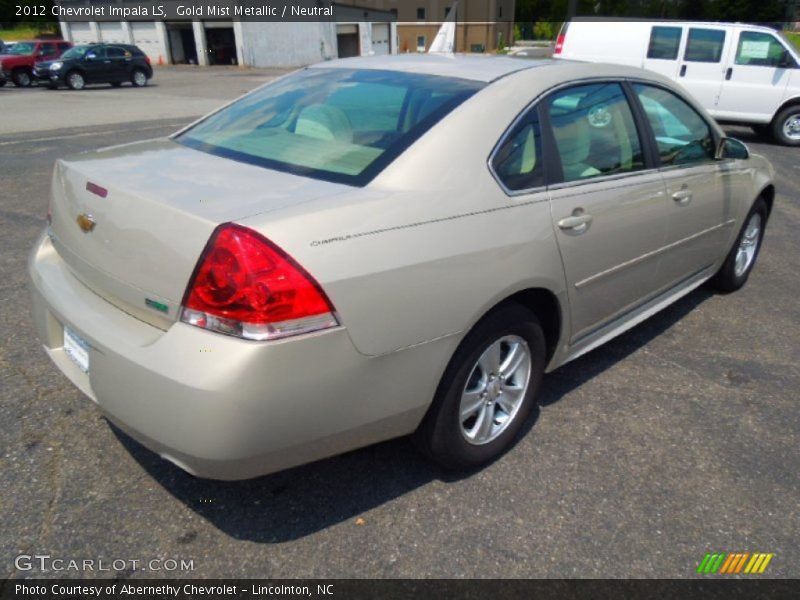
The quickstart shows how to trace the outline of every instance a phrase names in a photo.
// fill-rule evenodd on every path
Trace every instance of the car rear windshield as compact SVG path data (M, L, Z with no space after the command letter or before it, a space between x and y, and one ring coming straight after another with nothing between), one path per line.
M209 117L175 138L180 143L205 152L239 161L306 176L353 185L365 185L427 130L467 98L483 87L483 83L452 78L389 71L316 68L301 71L259 89Z

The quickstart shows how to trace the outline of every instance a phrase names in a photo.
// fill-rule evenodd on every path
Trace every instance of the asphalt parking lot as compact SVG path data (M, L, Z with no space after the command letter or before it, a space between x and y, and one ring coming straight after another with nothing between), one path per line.
M628 333L546 377L541 412L511 452L484 470L455 477L421 459L406 439L395 440L285 472L245 482L223 483L194 479L110 427L97 410L49 361L36 340L28 310L25 267L27 253L44 225L53 160L68 153L168 134L194 117L278 73L236 70L160 69L151 88L77 92L0 88L0 447L0 507L3 517L0 551L5 577L79 576L83 573L15 569L19 554L102 561L191 560L191 570L113 570L94 573L99 576L300 577L691 577L706 552L774 552L767 576L800 578L800 402L800 237L800 150L768 145L744 128L730 130L776 166L778 195L759 262L747 286L735 295L714 295L701 288Z

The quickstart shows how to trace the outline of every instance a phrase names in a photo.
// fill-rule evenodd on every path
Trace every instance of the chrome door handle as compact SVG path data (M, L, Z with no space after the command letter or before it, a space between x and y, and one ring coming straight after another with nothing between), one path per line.
M692 198L692 194L691 190L686 189L682 189L672 194L672 199L677 203L683 205L688 204Z
M561 219L557 224L560 229L565 230L571 230L577 232L581 232L585 231L592 220L592 216L583 212L582 214L573 214L572 216Z

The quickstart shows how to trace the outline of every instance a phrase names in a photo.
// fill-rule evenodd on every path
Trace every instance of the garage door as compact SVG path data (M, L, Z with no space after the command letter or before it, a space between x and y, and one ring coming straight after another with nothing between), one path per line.
M126 33L123 29L122 23L118 22L98 22L102 42L115 43L130 43Z
M389 29L389 24L383 23L372 23L372 50L375 55L379 55L390 54Z
M72 22L68 24L70 32L70 36L72 41L75 45L98 42L97 41L89 22Z
M163 48L154 22L134 22L131 22L132 33L134 40L134 44L140 48L145 54L149 56L153 64L158 64L159 59L166 61L168 55L165 48Z

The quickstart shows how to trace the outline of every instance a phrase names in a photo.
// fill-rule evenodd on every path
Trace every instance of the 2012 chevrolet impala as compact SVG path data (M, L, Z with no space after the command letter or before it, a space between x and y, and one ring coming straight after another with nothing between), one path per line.
M411 432L422 449L446 467L469 468L489 462L510 446L534 408L544 373L593 349L709 280L723 292L743 286L756 260L775 195L772 166L741 143L726 136L698 104L668 80L646 71L619 66L479 57L425 56L353 58L313 66L265 85L168 138L108 148L57 161L47 226L28 260L35 321L44 348L56 365L124 431L175 464L199 476L233 480L263 474Z

